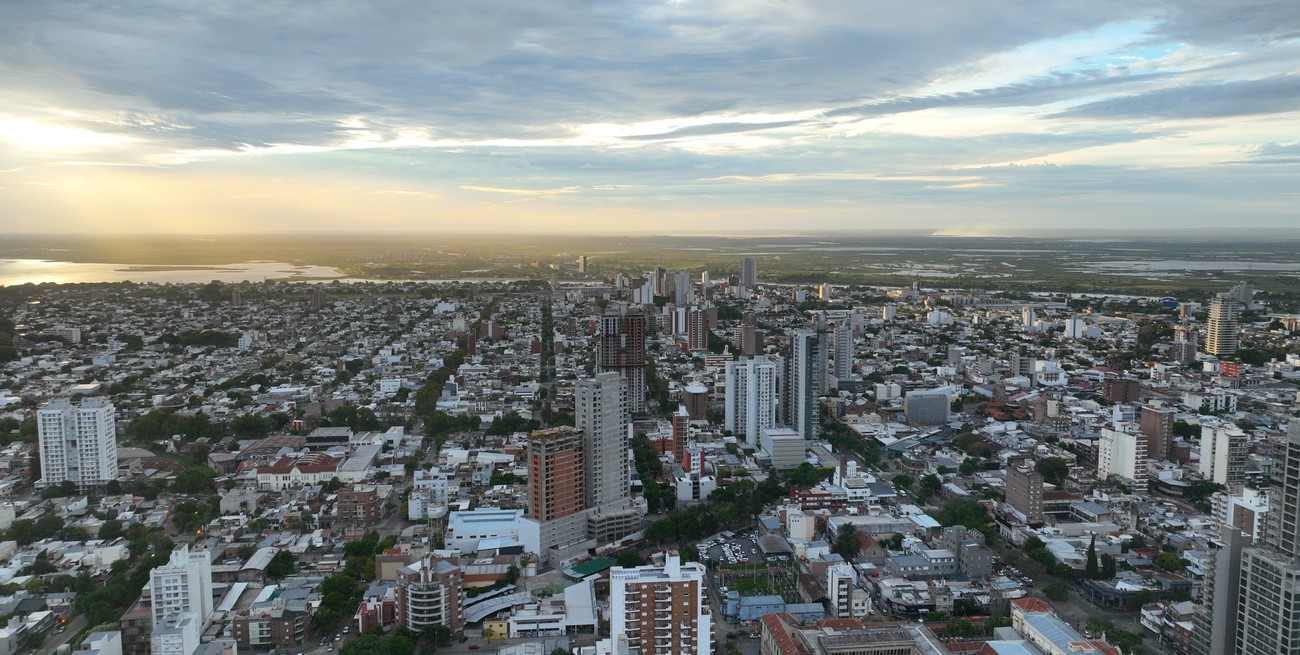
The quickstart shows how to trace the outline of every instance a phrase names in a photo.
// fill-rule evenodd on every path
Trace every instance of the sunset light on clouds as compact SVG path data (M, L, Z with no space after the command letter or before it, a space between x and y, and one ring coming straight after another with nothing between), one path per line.
M1288 2L1133 2L1043 3L1007 0L983 3L683 1L659 2L149 2L129 0L115 4L13 1L0 4L0 224L4 232L567 231L947 228L1296 226L1300 150L1300 12Z

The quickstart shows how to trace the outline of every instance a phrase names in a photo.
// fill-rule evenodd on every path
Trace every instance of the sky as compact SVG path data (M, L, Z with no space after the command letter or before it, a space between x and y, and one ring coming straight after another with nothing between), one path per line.
M1300 227L1300 13L1294 1L994 0L931 3L912 0L418 0L89 1L7 0L0 4L0 233L167 233L489 231L509 233L927 229L950 235L1027 228Z

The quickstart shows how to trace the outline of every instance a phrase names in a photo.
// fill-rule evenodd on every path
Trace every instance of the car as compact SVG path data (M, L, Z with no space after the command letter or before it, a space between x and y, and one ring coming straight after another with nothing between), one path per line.
M474 643L476 644L471 644L468 646L468 650L478 650L479 648L479 644Z

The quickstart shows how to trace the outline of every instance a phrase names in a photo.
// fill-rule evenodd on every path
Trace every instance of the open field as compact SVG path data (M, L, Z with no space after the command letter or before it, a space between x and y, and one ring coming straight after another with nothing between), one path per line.
M738 273L741 257L756 258L763 282L859 285L904 285L916 280L929 287L1015 291L1112 292L1203 299L1244 279L1260 290L1300 300L1300 231L1233 237L1156 238L1149 236L958 237L901 232L873 234L852 233L734 237L690 236L333 235L177 237L7 237L0 245L0 258L108 263L148 270L166 270L170 267L221 267L239 263L270 261L337 269L339 276L380 280L470 278L605 279L619 272L635 275L658 266L672 270L709 271L715 279ZM577 255L589 256L589 274L576 273Z

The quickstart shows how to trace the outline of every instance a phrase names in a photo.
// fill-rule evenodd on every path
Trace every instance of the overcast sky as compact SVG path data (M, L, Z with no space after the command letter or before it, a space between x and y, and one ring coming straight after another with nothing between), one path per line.
M1300 12L1295 1L1191 0L1160 2L1128 0L929 2L913 0L604 0L140 1L6 0L0 4L0 232L210 232L358 230L641 231L923 228L971 234L995 227L1300 227Z

